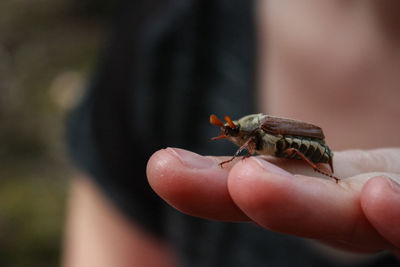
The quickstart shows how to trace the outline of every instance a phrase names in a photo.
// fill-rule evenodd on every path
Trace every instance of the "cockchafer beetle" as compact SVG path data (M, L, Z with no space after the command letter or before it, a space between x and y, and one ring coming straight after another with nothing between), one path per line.
M302 159L316 171L332 178L338 183L338 178L333 175L333 164L332 162L333 154L331 150L325 142L325 137L321 128L312 124L296 120L261 114L254 114L243 117L236 121L232 121L229 116L225 116L226 123L223 123L214 113L210 117L210 123L217 126L220 126L222 131L220 135L210 140L216 140L226 138L240 147L231 159L220 163L220 166L231 161L239 155L242 150L246 149L249 153L243 157L248 157L256 152L263 155L270 155L282 158L295 159ZM321 170L316 164L319 163L325 163L329 164L332 174Z

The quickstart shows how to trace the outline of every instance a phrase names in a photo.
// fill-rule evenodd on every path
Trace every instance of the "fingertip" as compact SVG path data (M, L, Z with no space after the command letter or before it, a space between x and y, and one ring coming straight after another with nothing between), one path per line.
M239 220L243 221L248 219L236 206L232 201L228 192L226 182L229 171L229 168L221 168L218 164L221 160L220 158L206 157L197 154L186 150L174 148L167 148L156 152L149 160L147 167L147 173L149 182L154 191L169 204L175 208L187 214L199 217L220 220Z
M377 176L370 179L363 187L360 198L362 208L366 216L372 225L376 228L378 232L398 248L400 247L400 230L398 226L400 225L400 186L393 179L386 176Z
M364 185L361 193L360 198L364 207L367 207L375 202L381 198L382 194L382 193L388 185L385 176L377 176L369 179L368 180Z
M239 192L244 192L245 189L251 187L254 181L259 182L267 182L267 180L272 180L269 182L280 182L279 178L282 179L293 178L294 176L290 173L283 169L261 158L255 157L251 157L242 160L233 166L228 179L228 186L232 187L232 190L236 190Z
M176 148L169 148L162 149L154 153L150 158L147 165L147 171L148 180L153 189L158 193L164 189L167 191L171 191L175 188L181 188L183 184L190 182L192 179L181 179L184 174L188 175L189 172L212 172L216 170L219 171L218 164L214 158L210 157L206 157L187 150Z
M146 172L149 184L157 193L160 185L160 181L168 174L169 174L171 170L175 170L177 165L179 165L178 160L169 153L168 153L167 149L162 149L157 151L152 155L148 161L146 168ZM165 180L162 182L165 183Z
M369 179L365 184L362 189L360 197L361 203L363 208L368 210L374 213L381 213L384 215L391 211L391 208L398 208L400 205L393 206L393 201L400 201L400 189L398 189L399 185L392 179L384 175L380 175Z
M284 188L287 192L291 186L291 182L298 177L296 177L285 170L259 157L251 157L240 161L234 165L228 177L228 188L232 196L238 201L247 201L248 199L257 197L259 194L263 196L267 195L270 197L275 195L275 193L280 191Z
M149 160L147 166L147 173L149 184L157 194L167 201L180 202L183 200L189 199L192 194L193 197L193 191L203 189L205 179L200 178L200 176L213 175L217 172L224 171L217 168L217 163L213 158L205 157L187 150L176 148L165 148L154 153ZM216 178L215 183L218 181Z
M244 213L262 226L274 230L276 230L281 223L286 215L292 213L287 209L291 209L286 202L290 196L293 188L290 179L297 178L275 165L256 157L252 157L238 162L232 169L228 177L228 189L233 200ZM278 218L276 214L282 215Z

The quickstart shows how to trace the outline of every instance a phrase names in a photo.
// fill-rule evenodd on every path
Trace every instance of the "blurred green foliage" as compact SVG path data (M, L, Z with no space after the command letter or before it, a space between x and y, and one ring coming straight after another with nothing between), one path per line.
M63 138L65 116L80 95L96 59L106 28L107 15L112 6L105 1L35 0L0 0L0 266L58 266L60 262L63 228L68 179L71 174L70 166L66 156Z

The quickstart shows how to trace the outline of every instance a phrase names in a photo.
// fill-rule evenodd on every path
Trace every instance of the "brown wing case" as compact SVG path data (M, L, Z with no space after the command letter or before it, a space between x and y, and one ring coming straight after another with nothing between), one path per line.
M300 136L314 138L324 140L325 137L321 128L312 124L296 120L289 119L270 116L266 115L264 119L261 122L261 127L265 132L276 135L276 134Z

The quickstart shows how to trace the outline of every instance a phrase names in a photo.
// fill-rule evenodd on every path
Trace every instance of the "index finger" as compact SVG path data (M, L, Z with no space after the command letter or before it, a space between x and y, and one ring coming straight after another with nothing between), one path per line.
M225 164L222 169L218 164L222 161L229 159L229 157L205 157L186 150L174 148L166 148L158 151L152 155L147 165L147 172L148 180L153 190L169 204L179 210L189 215L216 220L231 221L248 221L249 219L236 205L232 200L228 191L227 184L228 175L233 163Z

